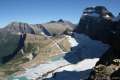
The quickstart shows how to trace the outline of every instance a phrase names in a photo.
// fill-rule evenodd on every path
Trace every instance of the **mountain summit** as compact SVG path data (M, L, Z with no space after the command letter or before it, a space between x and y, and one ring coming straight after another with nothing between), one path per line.
M83 17L86 16L97 17L101 17L106 19L110 19L114 17L112 13L109 11L103 6L98 6L94 7L90 7L86 8L83 12Z

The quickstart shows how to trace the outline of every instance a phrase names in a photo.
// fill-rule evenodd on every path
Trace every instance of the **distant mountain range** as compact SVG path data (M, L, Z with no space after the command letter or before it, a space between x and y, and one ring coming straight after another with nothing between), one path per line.
M54 35L61 34L66 30L68 29L73 30L74 29L76 25L68 21L65 21L61 19L57 21L51 21L47 23L43 24L31 24L20 22L12 22L9 24L4 28L3 29L7 31L15 33L14 32L16 33L17 32L23 33L38 34L44 34L50 36Z

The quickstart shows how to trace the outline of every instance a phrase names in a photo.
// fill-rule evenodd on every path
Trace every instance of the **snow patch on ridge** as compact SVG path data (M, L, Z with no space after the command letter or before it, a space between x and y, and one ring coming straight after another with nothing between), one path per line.
M79 43L71 36L66 35L66 37L67 37L69 42L72 48L73 47L74 47L78 45Z
M52 73L47 74L49 75L45 77L48 78L52 77L54 73L58 72L67 71L84 71L90 69L91 69L95 66L96 62L100 59L99 58L96 58L92 59L85 59L80 62L76 64L71 64L69 63L65 60L56 61L46 64L41 64L36 67L29 69L27 69L25 73L20 76L25 76L29 79L37 79L38 77L42 77L42 75L44 75L46 73L50 72ZM53 72L51 72L52 70Z

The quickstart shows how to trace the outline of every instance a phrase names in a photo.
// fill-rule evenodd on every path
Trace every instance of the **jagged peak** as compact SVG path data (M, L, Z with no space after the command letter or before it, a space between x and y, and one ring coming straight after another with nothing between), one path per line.
M72 23L72 22L62 19L58 19L60 20L55 20L57 21L53 20L52 20L47 23L64 23L68 22Z
M64 20L62 19L60 19L56 22L59 22L64 23Z
M97 11L97 9L100 10L106 10L108 9L104 6L96 6L94 7Z
M27 24L29 23L17 21L13 21L8 24Z
M114 19L114 15L108 10L107 9L106 7L102 6L91 6L93 7L88 7L84 9L82 17L87 16L100 18L101 17L105 19L112 20L113 17Z

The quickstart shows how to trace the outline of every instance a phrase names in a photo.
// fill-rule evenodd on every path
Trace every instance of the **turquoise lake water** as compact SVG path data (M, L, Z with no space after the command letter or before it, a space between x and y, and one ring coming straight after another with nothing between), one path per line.
M11 80L30 80L25 77L15 77L15 75L12 75L10 76L6 79Z
M63 58L65 54L61 54L54 56L49 59L51 61L55 61L59 60Z

